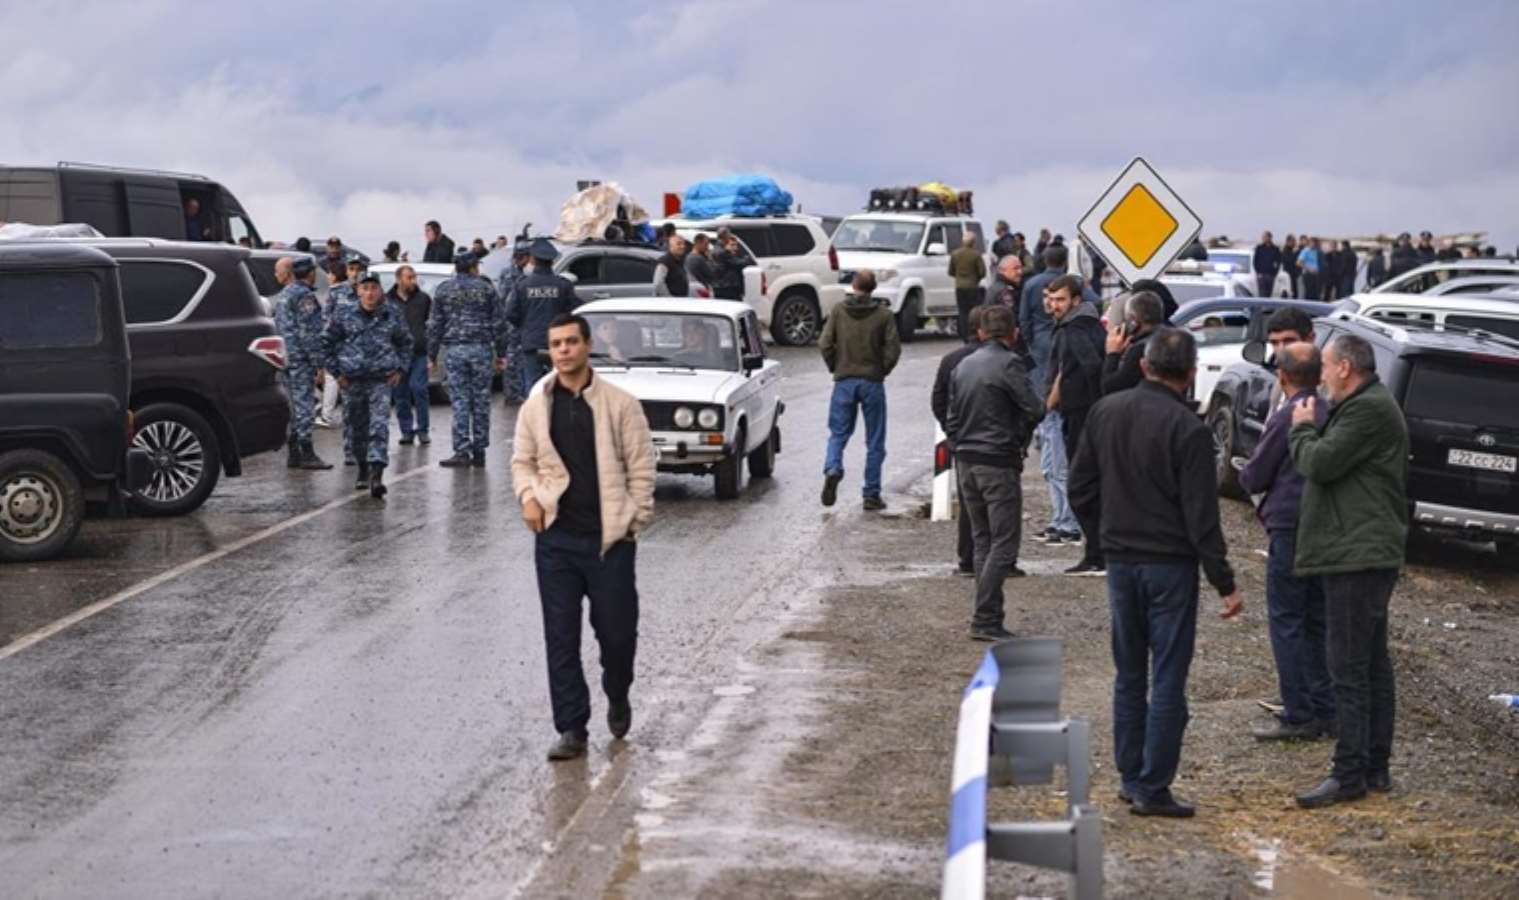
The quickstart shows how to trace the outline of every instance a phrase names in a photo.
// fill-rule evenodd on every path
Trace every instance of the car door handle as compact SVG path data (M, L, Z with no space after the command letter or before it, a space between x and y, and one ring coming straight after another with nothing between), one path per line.
M609 299L612 295L610 292L602 291L591 293L592 299Z

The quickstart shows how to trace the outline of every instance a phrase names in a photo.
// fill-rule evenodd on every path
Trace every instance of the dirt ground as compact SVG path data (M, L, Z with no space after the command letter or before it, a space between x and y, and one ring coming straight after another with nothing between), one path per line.
M1277 696L1264 610L1264 535L1244 504L1223 501L1227 536L1248 607L1240 618L1223 622L1206 587L1189 690L1192 715L1175 792L1198 805L1198 818L1183 822L1136 819L1117 800L1111 757L1111 663L1104 582L1054 574L1077 559L1079 548L1024 543L1025 579L1008 581L1009 628L1019 635L1060 637L1065 645L1064 713L1092 721L1093 800L1104 816L1107 897L1519 897L1519 718L1485 698L1519 684L1519 575L1483 547L1417 538L1393 602L1392 649L1399 693L1392 794L1322 811L1302 812L1291 802L1295 791L1314 784L1327 768L1331 743L1273 745L1254 742L1248 731L1267 718L1255 701ZM648 787L634 843L640 869L609 892L613 895L920 897L938 892L959 697L987 646L967 639L973 582L952 576L954 527L908 514L874 518L855 513L840 531L831 586L789 601L778 639L751 649L739 675L753 688L710 724L710 741ZM1058 818L1066 802L1057 784L993 789L991 822ZM990 896L1064 896L1064 877L1010 864L989 864ZM1025 476L1027 521L1042 528L1048 503L1037 471Z

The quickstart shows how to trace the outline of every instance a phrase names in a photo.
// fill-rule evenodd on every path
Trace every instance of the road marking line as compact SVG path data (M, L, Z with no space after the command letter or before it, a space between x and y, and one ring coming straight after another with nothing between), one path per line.
M181 564L114 594L86 606L27 634L0 648L0 662L108 609L196 569L311 520L327 512L369 496L367 491L353 493L234 541L227 545ZM424 464L397 476L386 485L391 486L431 470L434 465Z

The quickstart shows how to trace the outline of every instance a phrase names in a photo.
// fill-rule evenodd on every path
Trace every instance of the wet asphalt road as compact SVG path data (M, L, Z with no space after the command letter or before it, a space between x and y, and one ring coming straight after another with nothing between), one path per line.
M774 481L750 483L735 503L716 503L709 479L660 476L656 524L639 543L641 622L633 733L624 745L608 740L588 626L584 656L593 690L592 753L587 761L551 767L542 756L552 736L530 536L518 517L507 466L512 417L495 410L489 468L454 472L435 466L448 452L448 408L433 407L433 445L393 449L390 496L383 504L349 490L353 469L288 474L280 454L250 459L244 478L225 480L201 512L178 520L90 520L67 558L42 565L0 568L0 890L7 897L474 895L566 893L568 876L594 891L608 873L590 866L565 874L580 841L615 840L627 808L618 798L690 737L747 652L773 637L774 609L828 574L830 533L858 521L863 429L850 447L839 507L826 513L817 505L829 383L814 349L779 351L786 368L784 446ZM937 357L954 345L936 339L909 347L890 385L888 500L929 476L932 438L926 403ZM93 604L110 606L18 650L16 641ZM339 458L337 432L319 433L318 452Z

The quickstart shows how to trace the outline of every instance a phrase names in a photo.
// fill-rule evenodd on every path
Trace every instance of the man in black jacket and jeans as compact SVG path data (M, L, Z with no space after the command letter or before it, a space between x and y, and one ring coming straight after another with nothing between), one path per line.
M1013 312L999 305L983 308L979 336L984 344L953 367L946 420L948 438L954 447L961 500L969 515L974 543L974 563L977 580L971 634L973 640L998 641L1013 636L1004 628L1004 580L1016 571L1022 524L1021 481L1024 455L1035 428L1044 415L1042 405L1034 391L1021 356L1014 350L1018 336Z
M1196 346L1192 336L1179 329L1161 328L1149 339L1143 364L1145 383L1105 398L1092 409L1069 476L1070 499L1079 514L1101 519L1111 617L1111 638L1115 664L1114 729L1116 767L1122 779L1120 796L1136 815L1186 818L1195 811L1171 795L1187 721L1186 682L1194 647L1199 588L1198 565L1223 599L1222 618L1232 618L1242 609L1219 520L1212 434L1184 401L1196 372Z
M968 316L971 332L974 337L971 343L964 344L942 357L937 370L931 394L931 410L940 427L948 435L947 420L949 405L949 392L952 373L961 361L983 346L980 330L986 305L980 305L971 309ZM957 549L958 565L957 574L968 577L974 577L976 573L973 550L974 546L969 515L966 506L962 501L959 505Z
M1095 305L1082 299L1082 281L1074 275L1062 275L1051 282L1045 290L1045 298L1055 326L1051 355L1052 382L1049 387L1047 410L1060 413L1064 446L1068 460L1073 459L1089 410L1102 396L1101 382L1107 336ZM1100 521L1083 518L1077 513L1085 538L1085 547L1082 560L1065 571L1068 575L1099 575L1104 571L1099 534Z
M386 300L401 311L414 340L413 354L399 384L392 389L392 397L401 434L400 443L408 446L418 439L423 444L430 444L430 400L426 328L432 301L431 296L420 288L415 270L409 265L402 265L396 271L396 283L386 295Z

